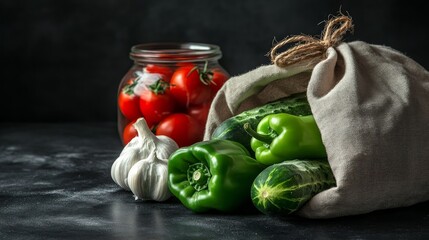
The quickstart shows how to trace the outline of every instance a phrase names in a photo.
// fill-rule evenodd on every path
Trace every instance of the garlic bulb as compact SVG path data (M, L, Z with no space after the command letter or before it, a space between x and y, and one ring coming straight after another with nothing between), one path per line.
M171 194L168 188L167 181L168 177L167 164L167 159L159 159L155 154L151 154L145 159L141 160L134 165L131 169L128 176L128 183L131 190L137 199L147 200L164 201L171 197Z
M133 124L138 133L138 135L129 142L124 148L120 155L111 166L111 176L114 182L126 190L131 190L128 183L128 177L130 169L139 161L143 159L146 159L151 155L159 159L167 159L172 153L178 149L178 146L173 139L166 136L155 136L148 127L146 122L142 117Z

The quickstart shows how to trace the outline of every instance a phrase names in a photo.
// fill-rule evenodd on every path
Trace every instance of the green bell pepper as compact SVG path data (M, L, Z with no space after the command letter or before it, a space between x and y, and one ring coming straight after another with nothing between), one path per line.
M250 156L246 148L239 143L227 140L222 140L218 139L209 141L199 142L187 147L181 148L172 154L168 161L168 185L171 192L174 195L181 201L183 205L195 212L205 212L211 210L218 210L224 212L230 212L242 209L243 204L248 203L251 207L250 194L250 189L254 179L266 166L260 163Z
M283 162L284 161L297 159L326 158L327 154L321 138L321 133L312 115L304 116L297 116L283 113L269 115L263 118L259 123L255 132L248 124L243 125L245 129L252 137L251 142L251 146L255 153L256 160L267 165L270 165Z

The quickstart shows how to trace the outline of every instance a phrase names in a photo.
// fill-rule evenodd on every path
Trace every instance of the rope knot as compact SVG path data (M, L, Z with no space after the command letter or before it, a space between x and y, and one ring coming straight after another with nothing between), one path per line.
M328 20L323 30L321 38L317 38L306 35L299 35L286 38L277 44L270 50L269 54L273 63L280 67L285 67L302 61L319 57L326 53L326 50L330 47L334 47L341 43L342 38L347 31L353 31L352 18L342 15L335 18ZM290 43L295 43L295 45L287 50L278 54L277 53L278 49Z

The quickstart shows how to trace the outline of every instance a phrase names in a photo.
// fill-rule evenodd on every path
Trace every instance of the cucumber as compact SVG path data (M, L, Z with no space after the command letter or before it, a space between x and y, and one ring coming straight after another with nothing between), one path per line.
M245 111L222 122L214 131L210 139L224 139L242 143L253 156L254 152L250 145L251 136L247 134L243 127L244 123L248 122L251 128L256 129L258 124L262 118L268 115L278 113L285 113L302 116L311 115L312 113L305 93L299 93L264 105L256 108Z
M287 215L296 211L317 193L330 188L336 185L334 177L330 167L326 160L292 160L269 166L256 177L251 188L251 198L253 203L258 210L266 214L273 215Z

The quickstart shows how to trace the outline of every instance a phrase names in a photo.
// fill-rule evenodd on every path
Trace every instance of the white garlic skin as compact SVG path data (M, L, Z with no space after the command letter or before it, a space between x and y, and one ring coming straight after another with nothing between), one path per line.
M130 170L134 164L141 160L140 153L140 148L134 146L139 143L139 139L135 138L126 145L126 146L123 150L118 158L116 159L111 168L111 176L114 182L124 189L130 191L130 189L128 186L128 182L127 178Z
M155 154L151 155L146 159L141 160L135 164L131 169L128 176L128 183L131 190L137 199L160 201L158 202L164 201L170 198L171 194L168 188L167 180L168 180L167 160L162 159L158 159Z
M171 138L166 136L160 135L158 135L156 140L154 141L156 145L156 157L159 159L168 159L170 155L174 152L179 148L176 142Z

